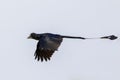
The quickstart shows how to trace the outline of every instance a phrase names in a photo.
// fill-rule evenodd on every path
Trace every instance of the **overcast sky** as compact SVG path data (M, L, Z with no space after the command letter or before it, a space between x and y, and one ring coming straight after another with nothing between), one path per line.
M96 37L109 35L113 34L120 37L120 0L1 0L0 3L0 60L0 80L120 80L120 38L114 41L106 40L80 40L64 39L58 51L55 52L50 61L46 62L37 62L34 58L34 54L36 47L37 41L33 40L28 40L27 38L31 32L41 33L46 32L56 33L58 34L75 36L92 37Z

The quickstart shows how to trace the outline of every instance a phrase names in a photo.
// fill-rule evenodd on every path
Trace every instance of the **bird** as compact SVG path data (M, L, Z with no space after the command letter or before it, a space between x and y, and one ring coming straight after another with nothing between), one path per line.
M54 52L57 51L63 40L63 38L79 39L85 40L86 39L96 39L94 38L87 38L81 37L67 36L62 35L58 34L48 33L43 33L39 34L35 33L31 33L28 38L29 39L33 39L38 41L36 49L34 54L35 58L35 60L36 58L38 62L40 59L42 63L44 60L46 61L50 60ZM117 37L113 35L108 36L100 37L100 39L108 39L113 40L117 39Z

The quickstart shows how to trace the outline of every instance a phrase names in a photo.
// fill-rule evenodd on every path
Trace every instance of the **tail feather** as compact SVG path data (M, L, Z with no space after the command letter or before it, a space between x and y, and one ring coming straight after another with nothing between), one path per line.
M109 35L111 36L107 36L95 38L88 38L80 37L68 36L62 36L62 38L67 38L80 39L84 39L82 40L89 39L105 39L114 40L118 38L118 37L114 35Z
M79 39L84 39L82 40L87 39L83 37L79 37L69 36L60 36L63 38L68 38Z
M118 38L118 37L114 35L109 35L111 36L105 36L100 38L103 39L107 39L114 40Z

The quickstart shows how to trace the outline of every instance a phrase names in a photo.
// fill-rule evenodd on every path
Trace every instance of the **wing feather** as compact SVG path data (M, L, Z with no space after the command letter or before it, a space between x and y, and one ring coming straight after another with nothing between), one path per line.
M37 45L37 48L34 55L35 57L35 59L39 60L37 61L41 60L41 63L44 59L45 61L50 60L50 59L53 54L58 48L60 45L62 41L62 40L59 39L59 35L56 39L56 35L55 37L50 35L51 36L47 35L42 37L41 37Z
M40 59L41 61L46 60L44 61L50 60L50 58L54 52L55 51L51 50L44 49L39 46L39 41L37 47L37 48L35 52L35 56L34 54L36 60L37 58L38 62Z

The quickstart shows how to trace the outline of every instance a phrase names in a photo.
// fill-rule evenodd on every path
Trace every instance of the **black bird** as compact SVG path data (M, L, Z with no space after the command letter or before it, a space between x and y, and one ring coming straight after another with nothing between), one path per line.
M40 61L46 60L44 61L50 60L51 57L54 52L58 50L58 48L63 40L63 38L67 38L80 39L84 40L87 39L96 39L94 38L89 38L79 37L67 36L59 35L59 34L45 33L41 34L31 33L29 37L27 38L30 39L30 38L33 39L38 40L37 47L37 48L34 55L35 57L35 59L39 60L37 61L42 60ZM100 37L100 39L108 39L112 40L117 39L117 37L113 35L108 36Z

